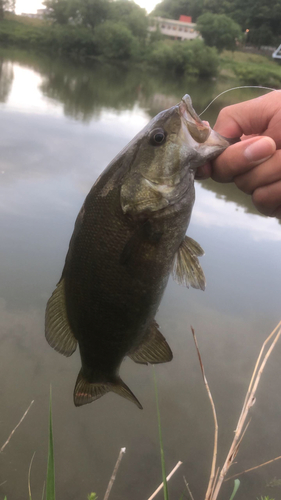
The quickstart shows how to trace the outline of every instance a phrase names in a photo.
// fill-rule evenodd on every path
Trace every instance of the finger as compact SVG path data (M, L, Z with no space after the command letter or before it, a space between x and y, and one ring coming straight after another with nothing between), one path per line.
M277 150L273 156L268 160L260 164L253 168L248 172L244 174L239 175L234 178L235 183L239 189L248 194L252 194L257 188L265 186L276 182L281 181L281 150Z
M212 162L212 178L219 182L231 182L238 175L246 173L258 164L265 161L275 153L276 149L276 144L271 138L258 136L251 139L242 141L231 146L224 151L216 160Z
M273 217L281 218L281 206L280 202L281 198L281 181L263 187L257 188L252 195L252 199L254 204L259 211L265 215Z
M214 129L222 135L226 137L241 137L242 134L249 135L255 134L268 135L274 139L279 145L280 139L280 123L274 123L273 127L269 126L272 119L281 108L281 91L274 91L258 98L233 105L223 108L219 114Z
M211 175L212 170L210 162L202 166L197 168L196 170L195 179L199 180L203 180L208 179Z

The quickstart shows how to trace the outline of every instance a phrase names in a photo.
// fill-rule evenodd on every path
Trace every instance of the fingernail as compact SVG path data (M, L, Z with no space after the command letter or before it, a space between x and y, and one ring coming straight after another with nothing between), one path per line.
M260 162L264 161L272 156L276 149L276 145L272 138L266 137L262 137L264 138L259 139L251 144L246 148L244 152L244 156L248 161L253 162L258 161Z

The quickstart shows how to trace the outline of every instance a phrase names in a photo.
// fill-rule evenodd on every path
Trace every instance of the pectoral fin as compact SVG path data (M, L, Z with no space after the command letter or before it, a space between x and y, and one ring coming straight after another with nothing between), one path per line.
M64 278L58 284L47 304L45 316L45 335L49 345L59 352L68 357L75 351L77 345L77 341L74 336L69 324L67 314L65 301Z
M153 320L143 340L140 345L128 354L130 358L137 363L146 364L156 364L171 361L173 357L172 352L168 344L158 328L159 325Z
M138 408L142 409L142 405L140 403L125 383L121 379L120 377L116 377L116 382L92 383L88 382L83 376L81 369L78 375L74 391L74 402L75 406L81 406L92 402L98 399L108 392L112 391L136 404Z
M204 255L204 252L200 245L194 240L192 238L185 236L175 256L172 273L173 278L178 282L176 283L182 284L188 287L190 286L197 289L205 290L206 282L205 278L204 273L199 263L198 256Z

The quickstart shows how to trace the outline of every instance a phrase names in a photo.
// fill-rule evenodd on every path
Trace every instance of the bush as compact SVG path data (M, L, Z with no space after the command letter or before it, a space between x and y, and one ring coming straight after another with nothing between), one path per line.
M213 14L209 12L200 16L197 21L197 27L201 34L205 42L208 46L215 47L221 52L224 49L235 50L236 46L236 41L241 39L242 33L240 26L234 21L229 17L224 14Z
M216 50L206 46L201 40L195 40L193 41L185 41L181 42L177 41L161 41L154 44L148 57L150 63L164 71L168 72L172 72L176 75L207 76L209 77L217 74L219 60Z
M259 85L272 87L279 88L281 84L281 73L280 69L276 68L276 70L272 69L268 69L263 66L250 67L245 65L240 65L238 64L233 67L233 70L236 75L241 81L243 83L249 85Z
M138 53L138 44L137 40L129 29L121 23L116 23L112 21L107 21L95 28L94 35L96 45L99 54L109 59L127 60Z

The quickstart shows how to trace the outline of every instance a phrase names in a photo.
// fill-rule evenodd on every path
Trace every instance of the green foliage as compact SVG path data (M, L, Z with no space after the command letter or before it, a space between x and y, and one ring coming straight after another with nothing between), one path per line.
M274 500L275 499L270 499L269 496L262 497L261 495L260 499L258 497L257 500Z
M246 29L250 29L247 35L247 42L256 45L269 45L273 43L277 44L281 42L279 41L281 18L281 0L245 0L164 0L157 5L151 15L178 19L181 14L192 16L193 22L197 22L198 17L207 13L219 15L225 14L238 24L244 33Z
M6 11L13 12L15 11L15 0L0 0L0 21L2 21L6 16Z
M136 39L128 28L119 22L117 23L113 21L107 21L104 23L99 25L94 31L94 35L97 48L98 54L102 55L109 59L126 60L132 58L133 54L137 52L138 45Z
M93 55L97 54L97 50L95 40L93 34L85 28L81 27L50 25L35 26L31 25L27 25L18 21L8 21L4 20L0 25L0 43L4 46L19 46L22 48L32 48L43 51L59 53L67 53L71 55Z
M133 35L142 40L145 40L147 36L148 20L145 9L142 8L133 2L125 0L119 0L110 3L110 8L108 12L108 18L113 21L119 23L123 23L126 27L130 29Z
M52 400L51 389L50 394L49 425L49 439L48 460L47 467L46 490L46 500L55 500L55 476L54 453L53 439L52 416Z
M157 4L154 10L151 15L156 16L164 17L174 19L179 19L179 15L186 15L191 16L193 21L196 21L197 17L203 13L204 0L163 0L162 2Z
M275 88L279 88L281 84L281 73L279 68L268 70L270 69L265 70L263 66L258 66L247 67L246 65L238 64L233 68L235 75L245 84L248 85L259 85L271 87Z
M176 75L195 76L215 76L217 72L219 60L215 49L206 46L201 40L187 41L167 41L163 42L158 42L154 44L148 57L149 62L153 64L156 67L166 72L173 73Z
M94 29L107 21L112 21L115 23L121 23L129 29L137 37L143 40L146 38L147 34L148 19L146 15L146 11L133 2L125 0L112 1L106 0L45 0L44 4L48 9L48 17L58 24L62 25L69 24L77 26L81 25L90 29Z
M221 52L224 49L235 50L236 46L236 41L242 38L242 34L240 26L229 17L223 14L218 14L206 13L198 18L197 23L197 27L201 34L205 42L208 46L215 47Z
M87 496L87 500L98 500L98 498L96 494L97 493L92 493Z
M220 62L221 72L230 76L236 77L235 79L237 83L237 76L241 84L252 85L261 85L276 88L280 88L281 82L281 66L270 60L267 57L255 54L251 54L237 51L237 52L232 53L224 51L220 58Z
M46 0L42 3L48 8L48 17L58 24L68 24L68 23L76 25L82 24L84 26L93 28L107 19L110 5L108 0Z
M240 485L240 481L239 479L235 479L234 484L234 488L232 494L230 498L230 500L233 500L235 496Z

